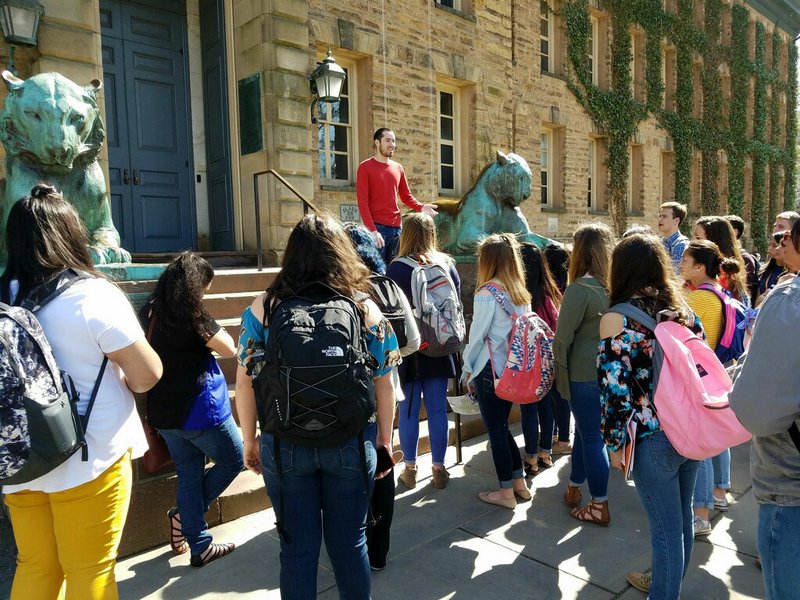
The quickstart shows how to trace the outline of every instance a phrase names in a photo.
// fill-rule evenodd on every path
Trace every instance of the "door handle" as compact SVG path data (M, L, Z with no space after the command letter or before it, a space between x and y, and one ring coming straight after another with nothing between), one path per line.
M123 173L122 181L123 179L123 184L127 184L126 185L130 183L130 179L128 170L124 168Z
M137 170L133 170L133 183L134 185L138 185L140 184L140 180L139 171Z

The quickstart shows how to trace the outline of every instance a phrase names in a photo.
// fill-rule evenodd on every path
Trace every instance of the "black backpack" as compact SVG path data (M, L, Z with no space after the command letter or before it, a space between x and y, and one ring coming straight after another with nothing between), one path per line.
M373 299L379 307L384 316L391 324L397 339L399 349L405 348L408 344L408 334L406 328L406 315L401 298L403 291L393 280L386 276L377 274L373 274L370 278L370 282L373 290Z
M77 413L79 396L69 375L59 370L49 344L35 313L78 281L91 276L82 272L67 270L30 292L18 307L0 303L0 484L6 485L27 483L53 470L81 449L84 461L88 460L85 436L87 424L108 359L104 357L85 416Z
M270 312L265 305L265 326L270 326L264 354L264 364L253 383L261 430L297 444L315 447L335 447L341 442L358 434L375 412L376 406L372 371L378 366L366 346L366 330L360 312L353 301L321 283L307 285L294 296L284 299Z

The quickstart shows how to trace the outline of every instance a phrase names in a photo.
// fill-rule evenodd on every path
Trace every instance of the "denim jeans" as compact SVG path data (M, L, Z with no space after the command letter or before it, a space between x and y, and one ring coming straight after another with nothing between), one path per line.
M494 376L489 362L474 380L480 412L488 433L492 456L500 487L509 489L513 487L513 480L523 477L522 461L519 450L508 426L508 418L512 407L511 403L496 396L494 385Z
M693 500L694 508L699 508L714 509L714 495L713 497L714 486L713 482L714 478L714 469L712 465L712 459L709 458L699 462L693 496Z
M213 540L204 517L213 501L221 494L243 469L243 449L241 437L233 417L229 417L219 425L204 430L158 429L169 449L176 466L177 480L177 507L180 514L182 532L189 544L192 556L202 553ZM212 467L206 469L206 456L214 462Z
M675 600L679 597L682 581L690 561L694 538L693 529L692 497L699 462L685 458L677 453L662 430L637 441L633 471L635 486L647 515L650 527L652 551L652 579L649 594L649 600Z
M601 409L598 383L594 382L570 382L570 391L571 395L570 406L575 419L575 438L572 451L570 485L580 486L586 480L593 499L600 502L607 500L608 493L609 461L602 436L601 427Z
M444 463L448 439L447 401L446 397L448 378L428 378L408 382L403 385L403 391L405 398L398 406L398 427L401 447L406 462L412 463L416 462L419 434L419 415L423 396L426 409L431 449L433 463L439 465Z
M556 388L555 383L552 389L555 419L555 428L558 434L558 440L561 442L570 442L570 432L571 412L569 402L563 398Z
M319 553L323 536L333 569L341 600L367 600L370 595L370 573L365 534L369 500L376 467L375 443L377 428L375 424L368 424L363 431L368 487L365 482L358 436L353 437L332 448L319 448L298 445L284 440L280 441L281 475L277 471L274 454L274 437L269 434L262 434L261 459L263 474L269 496L285 533L280 540L280 589L283 600L305 600L316 597Z
M554 423L554 392L550 391L540 402L521 405L521 421L526 455L530 458L537 456L537 449L549 453L552 449L552 442Z
M731 460L730 450L728 448L718 455L713 457L712 458L714 477L714 487L726 490L731 488L730 476Z
M399 240L401 231L401 227L396 227L375 223L376 229L384 239L384 246L380 251L387 266L397 254L399 246Z
M796 597L800 588L800 571L797 567L797 558L800 554L800 506L783 506L772 504L760 504L757 537L757 546L762 566L762 575L764 580L766 600L788 600Z

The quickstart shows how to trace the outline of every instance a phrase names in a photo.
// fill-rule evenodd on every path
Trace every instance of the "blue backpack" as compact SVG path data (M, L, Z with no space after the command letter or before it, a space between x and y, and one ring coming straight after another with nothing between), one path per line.
M712 284L701 284L698 289L712 292L721 300L723 307L723 330L715 349L715 352L721 363L725 364L733 360L737 360L745 351L745 335L750 323L752 316L746 307L738 300Z

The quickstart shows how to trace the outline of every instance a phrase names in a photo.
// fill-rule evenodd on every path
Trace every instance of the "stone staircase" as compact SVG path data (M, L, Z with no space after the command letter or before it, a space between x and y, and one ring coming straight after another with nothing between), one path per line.
M130 508L118 556L124 557L167 542L169 533L166 515L167 510L175 504L177 479L173 468L169 467L150 475L141 466L141 459L134 460L134 484ZM210 312L234 339L238 339L241 313L273 280L279 269L266 267L262 272L249 268L218 269L205 301ZM244 470L210 508L205 519L211 527L266 508L270 506L262 478ZM148 265L137 280L121 282L121 286L137 309L142 305L151 292L162 267ZM480 416L461 418L461 437L465 440L485 432ZM219 359L220 366L227 379L236 417L234 385L237 364L235 358ZM419 454L430 452L426 422L420 424ZM455 417L450 414L450 446L456 442ZM456 455L450 449L447 462L451 464ZM125 276L121 273L111 273L117 279ZM141 412L144 398L139 398L138 403ZM399 447L398 435L395 435L395 445ZM424 407L420 419L425 418Z

